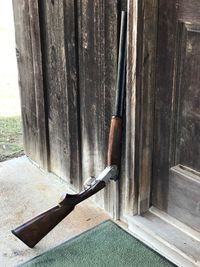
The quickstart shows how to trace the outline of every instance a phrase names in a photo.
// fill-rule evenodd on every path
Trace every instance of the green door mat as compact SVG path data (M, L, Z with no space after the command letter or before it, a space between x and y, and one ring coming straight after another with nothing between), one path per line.
M175 266L167 260L130 235L114 223L109 220L86 232L70 240L20 266L27 267L61 267L65 266L70 267L112 267L160 267L162 266L167 267Z

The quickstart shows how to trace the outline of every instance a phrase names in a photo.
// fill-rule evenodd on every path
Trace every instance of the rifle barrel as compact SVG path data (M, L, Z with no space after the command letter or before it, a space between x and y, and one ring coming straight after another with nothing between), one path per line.
M126 77L126 60L127 54L126 49L127 41L127 12L123 11L122 10L121 18L121 22L120 39L119 46L118 65L118 71L116 88L116 92L115 111L114 116L121 117L122 117L123 113L124 96Z

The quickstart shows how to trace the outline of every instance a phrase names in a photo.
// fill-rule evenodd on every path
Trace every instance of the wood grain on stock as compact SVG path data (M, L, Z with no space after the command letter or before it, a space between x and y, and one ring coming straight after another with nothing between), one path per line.
M73 210L75 206L69 205L68 206L64 205L58 205L41 214L13 230L12 229L12 233L22 241L28 246L32 248L46 235L61 221Z
M120 166L121 158L121 149L122 131L122 118L114 116L113 116L111 121L111 125L110 129L109 138L108 152L107 163L109 166L114 165Z
M32 248L45 236L59 223L72 211L74 210L75 206L81 202L99 191L105 187L105 182L97 180L94 185L89 188L81 193L72 195L66 194L64 200L54 207L41 214L18 227L14 230L11 232L28 246Z

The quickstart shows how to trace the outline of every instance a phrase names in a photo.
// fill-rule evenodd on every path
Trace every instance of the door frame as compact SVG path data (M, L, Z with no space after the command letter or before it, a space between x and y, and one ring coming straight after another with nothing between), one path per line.
M151 187L153 152L154 121L154 106L155 84L156 61L157 35L158 11L158 0L144 0L138 2L138 39L137 48L138 52L137 67L137 88L136 115L137 113L136 122L136 145L137 143L136 151L135 174L138 179L138 214L141 214L147 211L150 207Z
M126 159L127 163L126 168L126 185L125 195L127 196L125 208L125 215L120 218L127 223L127 229L131 234L162 255L179 266L200 266L200 258L199 253L196 248L200 246L200 233L180 222L154 207L150 207L153 153L154 131L154 113L156 85L155 79L156 69L157 37L158 12L159 8L159 0L129 0L128 9L128 46L127 99L126 108L127 112L126 121Z
M156 57L157 33L158 3L158 0L129 0L128 7L129 14L128 15L129 20L128 25L128 56L127 103L127 118L126 141L126 159L130 167L130 161L134 161L133 168L132 178L134 181L132 183L128 182L128 193L126 195L132 195L132 214L141 214L147 211L150 207L151 184L152 168L154 116L155 73ZM132 142L134 143L135 155L130 158L132 148L129 144L130 132L135 133L135 135L132 134ZM135 127L130 123L133 118L135 121ZM128 203L127 205L130 206L130 199L127 199ZM134 96L134 101L131 101L132 97L132 93Z

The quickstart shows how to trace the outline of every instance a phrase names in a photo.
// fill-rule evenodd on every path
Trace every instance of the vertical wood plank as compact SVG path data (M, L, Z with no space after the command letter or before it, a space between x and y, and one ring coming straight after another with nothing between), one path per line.
M169 186L168 181L169 170L171 163L170 155L172 147L170 147L171 125L171 112L173 108L172 103L172 98L174 83L172 76L174 74L174 70L176 42L177 17L178 7L178 1L170 0L168 1L159 1L159 15L158 24L157 61L156 70L157 68L155 97L154 141L153 156L154 160L153 165L153 170L152 177L153 175L152 192L152 203L160 209L167 210L167 202L166 202Z
M79 64L80 70L80 95L81 117L82 141L82 160L83 180L92 175L96 175L104 169L106 164L106 159L110 121L115 95L115 88L117 64L117 49L118 27L118 18L117 1L88 1L79 1L79 34L80 48L79 46L80 56ZM111 194L112 190L109 186L104 192L100 192L96 197L96 201L112 213L114 208Z
M105 35L105 126L106 133L105 137L106 159L107 162L107 156L108 138L110 127L111 120L111 116L113 113L115 103L116 91L117 66L118 62L118 51L119 37L121 14L121 10L127 11L127 1L125 0L117 1L113 4L114 1L105 1L104 14L105 12L105 23L104 27ZM120 176L120 180L115 182L111 182L109 186L106 189L104 195L104 205L106 210L112 215L114 219L119 219L120 215L120 188L124 175L124 168L125 170L124 161L125 139L123 140L122 148L121 163ZM125 135L125 128L123 125L123 138ZM124 118L125 121L125 115Z
M15 26L16 44L19 74L19 81L21 101L24 141L24 145L25 153L41 167L47 170L47 148L46 131L45 112L44 103L43 84L42 61L41 57L40 34L38 8L38 1L25 1L21 0L19 1L13 0L13 6Z
M139 11L138 15L139 19L138 24L138 54L137 77L137 109L136 132L136 141L137 145L136 152L136 176L139 182L138 208L138 212L142 213L148 210L150 205L150 192L151 186L152 164L153 138L154 103L155 83L156 46L157 44L157 24L158 2L157 0L143 0L139 5Z
M45 62L45 81L47 93L48 115L50 154L50 170L62 178L70 182L75 189L80 189L81 177L79 159L79 144L78 121L77 92L78 88L77 81L77 69L75 41L74 6L73 2L58 0L60 1L40 1L41 17L41 24L43 28L43 50Z
M77 9L77 5L76 1L72 1L64 0L64 15L65 37L66 61L67 78L68 88L68 98L69 128L69 140L71 155L70 162L71 160L70 169L70 176L73 180L76 187L80 190L82 189L82 181L81 148L80 109L80 104L79 71L79 66L78 41L79 43L78 34L78 26Z
M127 215L132 215L137 213L137 181L135 175L135 135L136 97L136 64L137 28L137 19L138 21L137 12L138 14L137 5L137 1L131 0L128 3L128 8L127 12L128 18L128 38L127 73L126 101L126 112L125 117L126 123L124 128L125 136L125 141L124 139L125 146L125 150L123 156L123 162L120 181L120 202L121 218L123 221L123 217Z

